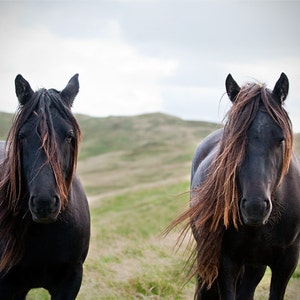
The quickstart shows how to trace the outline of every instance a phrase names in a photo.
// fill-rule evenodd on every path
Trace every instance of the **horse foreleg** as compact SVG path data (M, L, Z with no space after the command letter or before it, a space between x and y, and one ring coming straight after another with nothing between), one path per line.
M240 300L250 300L254 299L254 296L255 290L265 273L266 267L266 266L261 265L263 266L245 266L244 274L243 275L237 289L237 299Z
M210 289L206 289L208 288L202 286L202 283L200 278L198 276L197 281L196 288L194 298L196 300L214 300L219 299L218 289L217 284L215 281Z
M299 255L299 246L294 246L289 249L289 251L285 251L276 261L273 265L270 266L272 271L271 283L270 290L270 295L269 300L283 300L284 298L285 292L288 282L292 275L298 263Z
M51 294L51 300L75 300L80 288L82 280L83 269L81 264L74 269L67 272L67 276L65 276L65 279L60 282L57 286L51 289L49 289L49 293Z
M243 265L237 262L234 262L231 258L224 254L221 255L219 273L217 283L218 281L219 299L226 300L235 300L236 298L236 291L237 281L243 269Z

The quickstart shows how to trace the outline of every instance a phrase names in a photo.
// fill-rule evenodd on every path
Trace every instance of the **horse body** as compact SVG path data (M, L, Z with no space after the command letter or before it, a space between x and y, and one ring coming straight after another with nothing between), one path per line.
M237 230L232 227L225 231L223 238L221 267L218 278L213 287L209 290L202 288L200 281L197 292L199 299L218 299L217 285L226 282L224 289L231 285L230 293L227 299L235 299L234 294L240 299L253 299L255 289L265 273L266 266L270 266L272 273L272 282L271 286L270 299L283 299L284 292L288 279L292 274L298 261L300 237L300 216L299 218L300 204L299 198L300 192L300 167L298 154L294 153L290 165L289 172L283 179L274 196L277 202L278 208L285 207L281 212L273 211L270 216L270 219L277 219L280 212L280 221L276 222L275 224L271 222L261 227L241 226ZM222 128L206 138L197 148L193 161L193 168L196 172L192 174L191 187L192 190L197 188L201 183L207 169L211 164L218 147L216 142L216 138L222 136ZM236 293L236 284L239 278L242 279ZM289 202L284 200L289 198ZM198 159L202 156L202 160Z
M75 169L77 157L77 145L80 132L78 125L70 111L71 105L78 91L78 80L76 74L69 82L66 88L60 92L53 90L42 90L34 93L25 79L18 75L16 79L16 91L20 104L20 109L6 143L0 141L1 182L0 186L1 224L0 233L1 237L0 250L0 299L25 299L26 295L30 289L42 287L48 290L53 299L75 299L81 285L83 269L83 263L88 253L90 233L90 219L87 199L79 179L75 173Z
M241 138L245 143L245 152L235 166L224 163L221 168L236 168L234 175L236 184L238 209L236 223L231 218L226 224L226 209L224 208L222 219L215 220L220 199L209 198L209 192L206 200L213 203L204 205L215 211L208 216L204 206L203 187L213 173L211 188L214 189L214 179L217 183L219 178L215 175L216 161L226 149L222 147L227 128L221 129L213 133L203 140L197 148L192 162L191 183L191 207L179 221L190 218L189 223L196 241L196 273L198 280L195 296L196 299L253 299L256 287L262 278L267 265L271 268L272 272L270 291L270 299L283 299L287 284L298 263L300 244L300 160L296 153L292 153L288 166L286 166L284 153L292 149L283 149L287 133L279 126L260 99L257 103L257 111L253 116L245 133ZM227 86L227 92L232 101L239 101L237 95L240 91L236 83L231 81ZM288 93L284 89L284 84L288 86L283 73L273 91L285 91L285 96L274 97L283 101ZM212 259L217 258L217 262L208 267L208 272L217 267L212 280L203 270L210 261L210 254ZM219 241L219 248L214 248L214 243ZM229 207L233 208L233 195ZM239 151L243 152L243 145ZM224 178L224 187L227 182ZM286 172L280 173L285 168Z

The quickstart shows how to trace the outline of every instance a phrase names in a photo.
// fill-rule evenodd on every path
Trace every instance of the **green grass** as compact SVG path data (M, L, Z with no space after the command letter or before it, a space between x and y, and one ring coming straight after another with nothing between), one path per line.
M6 139L7 136L10 128L12 124L13 115L12 114L0 112L0 139Z
M142 189L135 192L129 192L113 197L102 199L92 205L92 243L91 254L86 263L87 272L95 270L95 266L102 270L91 277L85 276L84 283L78 299L142 299L146 298L163 299L182 299L187 288L193 292L193 286L186 285L185 289L181 289L183 278L180 274L184 258L178 253L174 252L175 241L174 237L163 238L161 234L163 230L171 220L177 210L182 204L182 197L175 196L188 188L188 181L174 185L164 186L154 189ZM85 285L89 291L99 291L95 295L85 293ZM101 289L98 283L102 284Z

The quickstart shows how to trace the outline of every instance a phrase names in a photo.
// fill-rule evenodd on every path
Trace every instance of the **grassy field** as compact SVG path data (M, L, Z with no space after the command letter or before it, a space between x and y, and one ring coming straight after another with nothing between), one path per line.
M184 251L184 247L178 250L174 249L178 232L173 232L165 238L161 236L162 231L184 206L188 200L189 176L191 159L195 148L199 141L210 132L218 128L217 124L201 122L189 122L170 116L159 114L151 114L132 117L92 118L79 115L78 119L82 128L83 138L78 166L78 171L87 192L90 203L92 222L92 231L90 251L84 267L84 279L78 298L80 300L115 299L192 299L194 291L194 282L185 284L185 273L183 269L187 255ZM300 299L300 267L299 265L288 287L286 299ZM267 299L270 271L267 272L256 293L256 299ZM12 116L0 114L0 137L4 138ZM51 299L46 291L39 289L30 292L28 299L33 300ZM300 147L298 135L295 144Z

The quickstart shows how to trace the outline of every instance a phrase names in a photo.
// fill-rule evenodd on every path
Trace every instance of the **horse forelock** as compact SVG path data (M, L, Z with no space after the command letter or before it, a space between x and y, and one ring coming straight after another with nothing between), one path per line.
M210 287L218 275L219 261L220 254L223 235L226 229L230 226L238 228L241 223L238 201L237 175L238 169L245 157L247 144L247 132L258 111L263 107L276 123L282 130L285 137L283 153L283 163L278 184L287 171L291 159L292 151L293 136L290 119L282 106L274 96L271 91L261 84L249 83L242 87L227 115L227 120L224 127L223 134L219 142L218 150L206 175L204 182L198 187L191 191L192 196L191 201L192 205L168 227L171 228L185 221L186 225L183 230L184 233L188 228L192 227L195 238L197 242L194 259L196 263L196 268L192 270L191 277L197 274L201 278L202 284Z

